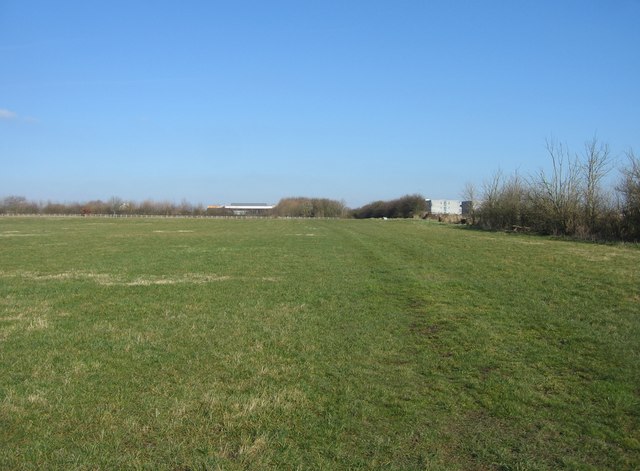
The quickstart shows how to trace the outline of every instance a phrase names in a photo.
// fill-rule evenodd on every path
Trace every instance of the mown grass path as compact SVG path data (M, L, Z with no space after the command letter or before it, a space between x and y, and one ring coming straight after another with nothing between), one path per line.
M112 219L1 218L0 223L0 469L618 469L640 468L640 250L636 247L593 245L528 236L478 232L421 221Z

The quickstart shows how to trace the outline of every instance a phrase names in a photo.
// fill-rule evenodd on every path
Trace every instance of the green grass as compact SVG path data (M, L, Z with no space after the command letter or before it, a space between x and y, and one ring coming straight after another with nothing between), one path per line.
M584 244L522 235L479 232L421 221L0 218L0 469L159 469L176 470L225 469L632 469L640 467L640 251L637 247Z

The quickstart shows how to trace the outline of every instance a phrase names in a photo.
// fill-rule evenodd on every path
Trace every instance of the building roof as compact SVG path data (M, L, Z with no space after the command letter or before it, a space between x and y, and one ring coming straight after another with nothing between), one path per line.
M232 203L223 207L229 209L242 209L246 210L253 209L272 209L276 206L270 204L262 203Z

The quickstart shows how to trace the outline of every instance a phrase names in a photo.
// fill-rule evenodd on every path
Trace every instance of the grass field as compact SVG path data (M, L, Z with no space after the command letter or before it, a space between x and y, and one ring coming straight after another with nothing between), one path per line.
M632 469L640 467L640 250L636 247L593 245L530 236L480 232L421 221L0 218L0 469L164 469L171 470L230 469Z

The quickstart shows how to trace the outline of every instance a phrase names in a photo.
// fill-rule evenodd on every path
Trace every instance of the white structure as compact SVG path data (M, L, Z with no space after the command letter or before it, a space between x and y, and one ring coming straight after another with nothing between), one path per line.
M207 208L207 214L215 216L227 216L231 215L240 216L249 215L253 216L262 215L268 215L270 211L275 207L275 205L263 203L234 203L226 205L209 205Z
M234 215L262 214L267 211L272 209L276 206L272 205L263 203L232 203L232 204L223 206L224 209L231 210Z
M226 209L251 210L263 210L272 209L276 206L270 204L262 203L230 203L232 204L222 206Z
M431 214L440 215L463 215L463 202L459 200L455 200L435 199L431 200L427 199L428 210Z

